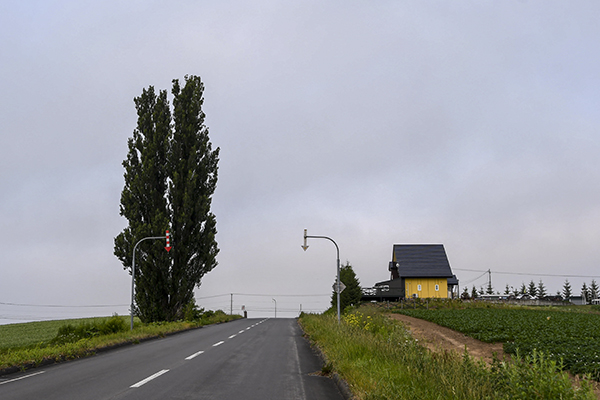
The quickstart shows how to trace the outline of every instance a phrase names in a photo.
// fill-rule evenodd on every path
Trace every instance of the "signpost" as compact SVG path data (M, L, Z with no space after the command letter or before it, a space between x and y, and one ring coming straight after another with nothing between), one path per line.
M344 283L343 282L339 282L339 285L337 282L332 285L333 290L337 293L341 293L346 287Z
M132 271L132 288L131 295L130 318L130 329L133 330L134 297L135 289L135 256L137 247L141 242L146 240L165 239L166 237L167 242L167 246L164 248L169 252L172 247L170 245L170 234L167 229L165 236L146 237L138 241L135 245L133 250Z
M332 239L328 237L324 236L311 236L307 235L307 229L304 229L304 244L301 246L305 252L308 248L307 242L307 238L318 238L330 240L334 244L336 248L337 254L337 278L336 283L332 286L337 293L337 315L338 323L340 323L340 293L345 289L345 285L340 281L340 267L339 248L336 242Z
M166 249L168 253L172 247L170 245L170 234L169 230L166 230L166 245L165 249Z

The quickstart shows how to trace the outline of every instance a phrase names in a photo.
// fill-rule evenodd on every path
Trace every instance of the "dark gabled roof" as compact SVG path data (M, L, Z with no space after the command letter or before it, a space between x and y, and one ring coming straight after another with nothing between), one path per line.
M449 285L457 285L460 283L454 274L451 278L448 278L447 283Z
M452 278L453 276L443 244L394 244L393 249L392 260L394 265L398 267L399 276L402 278L409 277L427 277Z

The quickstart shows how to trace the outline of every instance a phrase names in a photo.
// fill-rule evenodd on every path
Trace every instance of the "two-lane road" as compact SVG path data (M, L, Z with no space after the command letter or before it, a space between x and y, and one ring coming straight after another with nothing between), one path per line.
M0 377L0 400L41 398L49 400L141 399L145 400L158 399L278 399L343 399L332 380L310 374L320 370L320 362L302 335L295 319L244 319L228 323L211 326L136 345L107 352L94 357L44 368L33 369L23 373Z

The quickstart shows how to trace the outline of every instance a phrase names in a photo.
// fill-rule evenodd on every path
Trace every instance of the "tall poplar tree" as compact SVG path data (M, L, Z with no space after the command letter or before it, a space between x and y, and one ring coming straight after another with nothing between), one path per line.
M143 90L141 95L134 99L138 117L137 127L128 142L129 152L127 158L123 163L125 184L121 197L120 212L130 223L115 239L114 253L131 273L133 248L138 241L148 236L162 236L168 228L171 233L171 250L167 254L164 241L146 241L139 245L136 251L135 291L136 313L145 322L179 319L185 306L193 300L193 288L200 285L202 277L217 265L216 218L210 211L212 198L217 182L219 148L213 150L204 121L205 116L202 110L204 86L198 76L185 76L185 84L181 87L178 80L173 80L173 112L169 104L166 91L162 91L157 95L152 86Z

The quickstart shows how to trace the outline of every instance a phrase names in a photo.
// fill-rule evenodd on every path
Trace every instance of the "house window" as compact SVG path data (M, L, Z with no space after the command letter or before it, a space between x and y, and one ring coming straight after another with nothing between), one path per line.
M435 286L435 291L439 291L439 286L437 283Z
M417 287L417 291L421 291L422 289L420 284L418 284Z

